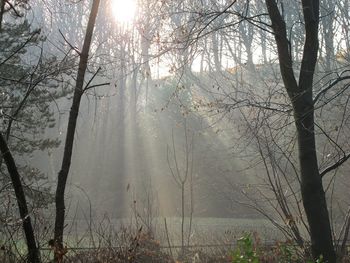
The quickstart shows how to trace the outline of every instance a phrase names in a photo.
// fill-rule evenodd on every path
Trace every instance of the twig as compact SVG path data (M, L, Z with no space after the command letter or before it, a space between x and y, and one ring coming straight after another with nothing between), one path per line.
M78 48L72 45L66 38L63 34L59 28L59 32L61 36L62 36L64 40L70 47L72 49L80 56L81 56L81 53Z
M345 155L341 158L335 163L331 165L326 168L321 172L320 171L320 176L322 177L326 175L329 172L336 169L350 158L350 153L349 153Z
M89 89L89 86L94 79L97 75L101 69L101 67L99 67L95 73L93 75L86 85L84 89L83 87L83 90L84 92Z

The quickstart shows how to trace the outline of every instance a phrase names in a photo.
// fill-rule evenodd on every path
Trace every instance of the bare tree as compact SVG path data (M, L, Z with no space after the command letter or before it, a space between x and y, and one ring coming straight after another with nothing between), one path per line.
M308 225L310 230L311 246L313 257L317 259L322 256L327 262L335 262L336 259L332 236L330 220L325 193L322 182L323 171L321 171L317 158L317 148L315 140L315 105L320 97L335 86L331 83L319 93L314 94L314 78L316 71L316 64L319 51L319 28L320 6L319 1L304 0L299 4L293 4L295 11L292 15L285 10L289 7L283 1L265 0L267 14L260 10L255 14L246 15L241 12L236 12L232 10L237 1L227 3L226 7L216 12L209 11L204 15L200 13L197 20L203 22L192 33L190 37L195 41L212 33L215 29L210 28L210 24L220 17L229 14L237 19L228 20L222 27L237 27L242 21L246 21L268 32L272 33L277 50L280 73L288 98L284 108L281 112L292 112L296 133L296 140L298 144L298 158L300 173L300 185L304 209L306 214ZM233 108L239 108L240 104L246 104L245 100L237 101L237 93L228 91L225 95L235 101ZM269 101L265 104L255 104L255 106L273 109ZM269 18L271 25L258 18L263 16ZM336 169L342 162L337 161L330 169ZM300 33L298 37L292 29L297 26ZM246 7L252 6L255 1L246 1ZM344 154L342 160L346 160L348 155ZM338 78L337 83L341 82L343 78ZM260 96L256 94L255 99Z
M73 100L69 116L66 138L65 142L63 158L60 172L59 172L55 199L56 205L56 212L54 236L54 244L57 248L57 252L55 256L57 260L63 256L59 253L63 248L63 238L65 215L65 191L67 179L69 173L71 162L74 138L81 99L85 90L89 88L88 86L84 87L84 82L88 61L89 54L95 22L99 8L100 0L94 0L92 6L82 50L79 53L80 58L79 65L74 93Z
M187 245L189 245L192 225L193 213L194 209L193 208L193 136L189 139L186 122L185 120L184 129L185 136L184 155L184 163L179 163L179 158L176 149L174 135L172 132L172 146L170 151L169 145L167 148L167 161L169 169L174 180L176 184L181 190L181 256L184 256L185 242L185 219L186 213L185 211L186 207L185 203L186 199L186 193L185 195L186 186L189 182L190 192L190 205L188 238L187 239ZM172 158L172 161L169 159Z
M299 159L301 174L301 191L305 210L310 228L311 245L313 256L316 260L322 255L327 262L335 262L336 258L332 240L331 229L325 194L322 184L322 179L319 173L316 150L314 121L313 88L313 78L317 59L318 49L319 1L302 1L302 5L305 24L305 42L303 50L303 56L299 78L298 82L293 71L293 63L289 48L289 43L286 30L285 22L275 0L266 0L267 9L271 20L277 46L281 73L286 90L293 106L295 123L297 131L297 139L299 147Z

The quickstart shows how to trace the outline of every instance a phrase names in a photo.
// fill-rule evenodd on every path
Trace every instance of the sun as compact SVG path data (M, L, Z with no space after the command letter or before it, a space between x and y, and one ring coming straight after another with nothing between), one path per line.
M117 22L126 24L131 23L134 19L134 18L136 11L136 0L112 0L112 12L114 17Z

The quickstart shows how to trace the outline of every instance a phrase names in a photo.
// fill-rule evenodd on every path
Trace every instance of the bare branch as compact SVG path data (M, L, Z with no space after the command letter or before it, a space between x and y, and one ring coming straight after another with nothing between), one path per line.
M320 97L326 93L332 88L339 83L345 80L346 80L350 79L350 77L349 75L345 76L341 76L343 75L350 72L350 70L346 70L342 72L337 79L336 79L318 93L313 100L313 104L315 105L320 98Z
M64 41L68 44L70 48L76 52L80 57L81 55L81 51L79 51L79 49L71 44L66 38L63 33L62 33L60 29L59 28L59 32L62 37L63 37Z
M335 163L329 166L322 171L320 172L320 176L322 177L324 176L331 171L335 170L336 169L342 165L344 163L350 158L350 153L346 154Z
M101 69L101 67L99 67L95 73L93 75L86 85L84 89L83 87L83 92L85 92L87 90L91 88L90 85L91 83L97 75Z
M22 15L17 11L15 6L9 1L8 0L4 0L4 2L8 4L10 8L7 10L5 10L6 12L10 10L12 10L15 14L15 16L19 17L23 17L23 15Z
M94 88L103 86L107 86L111 84L110 82L104 82L106 83L102 83L89 86L84 89L84 91L86 91Z

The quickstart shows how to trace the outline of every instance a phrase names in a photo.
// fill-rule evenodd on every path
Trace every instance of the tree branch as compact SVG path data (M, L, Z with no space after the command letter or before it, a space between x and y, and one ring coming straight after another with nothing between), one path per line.
M84 89L83 87L83 92L84 92L92 87L90 85L91 83L97 75L101 69L101 67L99 67L95 73L93 75L86 85Z
M316 95L313 101L314 106L320 98L320 97L326 93L337 84L342 81L350 79L350 75L341 77L345 73L350 71L349 70L343 71L336 80L335 80L322 90Z
M62 37L63 37L64 41L68 44L70 48L76 52L80 57L81 55L81 53L78 48L72 45L66 38L63 34L61 30L59 28L59 32Z
M323 178L325 175L331 171L335 170L336 169L342 165L344 163L350 158L350 153L346 154L335 163L329 166L322 171L320 172L320 176Z

